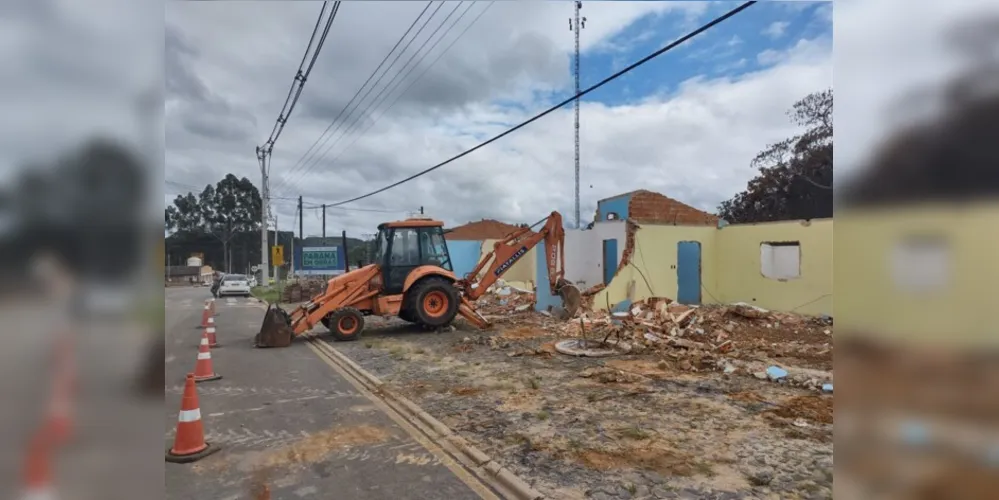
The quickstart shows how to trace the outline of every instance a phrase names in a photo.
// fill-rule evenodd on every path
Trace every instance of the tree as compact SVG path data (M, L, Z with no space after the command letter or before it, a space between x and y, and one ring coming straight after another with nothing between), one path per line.
M833 125L832 121L833 99L832 88L823 91L812 93L795 103L788 114L793 122L806 128L804 132L787 139L769 145L752 160L751 166L759 171L758 175L748 182L747 189L719 205L719 215L730 222L742 223L831 217L833 213Z
M177 196L172 205L165 209L165 223L168 230L176 232L172 236L175 242L182 244L198 242L200 235L209 235L222 244L222 255L223 267L228 272L232 271L232 243L237 236L259 231L262 211L262 202L258 189L246 178L238 178L232 174L228 174L214 186L208 185L197 197L192 193ZM248 258L248 252L244 251L244 258ZM243 241L248 238L236 238Z

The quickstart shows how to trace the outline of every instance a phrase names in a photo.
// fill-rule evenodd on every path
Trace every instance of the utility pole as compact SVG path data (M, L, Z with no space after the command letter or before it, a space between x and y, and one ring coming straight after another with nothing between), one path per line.
M266 162L268 151L258 146L256 152L261 172L261 195L262 199L261 228L261 263L260 267L261 275L261 286L269 286L269 272L268 274L269 260L268 229L269 223L269 205L268 174Z
M422 205L420 208L420 214L423 215L424 213L424 208Z
M323 245L327 244L325 240L326 236L326 204L322 204L322 231Z
M274 219L275 246L280 246L280 238L278 220L278 215L274 214ZM275 279L277 284L279 285L280 277L279 271L280 267L275 261L273 270Z
M574 169L575 173L574 196L574 212L575 228L580 229L580 147L579 130L580 126L579 122L580 104L578 96L574 101L574 112L575 116L574 129ZM580 55L579 42L580 30L585 27L586 17L580 18L580 11L582 7L582 1L575 1L574 19L570 19L570 29L574 34L575 49L574 56L574 65L575 95L578 95L580 91Z
M303 245L304 245L303 227L304 219L303 198L300 194L298 201L299 223L299 238ZM292 253L291 258L293 273L294 271L294 243L292 246Z

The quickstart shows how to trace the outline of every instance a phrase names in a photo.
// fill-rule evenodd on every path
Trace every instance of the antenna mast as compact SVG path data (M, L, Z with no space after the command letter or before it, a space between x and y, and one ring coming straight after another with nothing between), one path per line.
M574 195L574 219L576 229L580 228L580 156L579 121L580 104L578 96L574 101L574 112L575 116L574 127L574 170L575 174ZM580 59L579 40L580 30L585 27L586 17L580 18L580 11L582 7L582 1L574 1L574 18L570 20L570 29L574 34L575 49L574 56L574 67L575 95L578 95L580 91Z

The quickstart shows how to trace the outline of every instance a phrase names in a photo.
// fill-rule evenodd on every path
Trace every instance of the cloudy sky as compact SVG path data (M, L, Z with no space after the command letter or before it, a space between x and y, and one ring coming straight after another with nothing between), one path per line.
M573 38L568 21L573 12L570 2L434 2L402 43L337 122L337 116L426 6L422 2L344 2L293 114L274 148L271 173L279 224L290 226L299 194L310 206L341 201L374 190L438 163L571 95ZM581 219L590 221L598 199L641 188L656 190L708 211L740 190L753 175L748 161L767 144L796 133L785 113L797 98L832 86L832 4L827 2L763 2L587 96L581 107ZM267 140L318 16L319 4L307 2L169 2L166 11L166 197L214 182L229 172L260 182L253 148ZM484 218L532 223L554 209L573 219L573 111L570 105L487 147L403 186L327 212L328 231L370 232L380 220L402 217L420 207L451 225ZM581 85L585 88L737 5L732 2L591 2L582 6L587 22L581 36ZM320 232L319 209L306 209L306 234ZM428 19L426 27L400 57L395 57Z

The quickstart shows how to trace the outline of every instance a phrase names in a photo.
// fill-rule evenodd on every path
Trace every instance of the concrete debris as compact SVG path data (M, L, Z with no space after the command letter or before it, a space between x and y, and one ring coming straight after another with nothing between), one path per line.
M775 366L771 366L766 369L766 374L769 379L777 381L782 379L786 377L788 373L787 371L779 367Z

